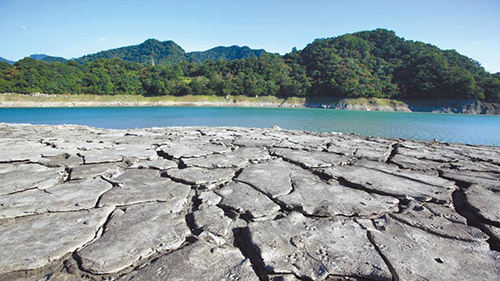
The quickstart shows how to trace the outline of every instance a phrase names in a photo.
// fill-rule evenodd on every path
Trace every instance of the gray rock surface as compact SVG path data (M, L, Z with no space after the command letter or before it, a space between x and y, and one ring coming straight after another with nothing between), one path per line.
M377 160L382 159L387 157L390 152L391 146L395 141L380 139L373 139L369 138L363 139L354 139L347 137L343 135L339 135L326 146L326 150L330 152L347 155L351 155L360 158L373 160Z
M86 150L79 153L84 159L86 164L107 163L119 162L124 159L131 158L136 158L145 160L155 158L157 155L154 149L153 149L147 144L115 144L112 149Z
M489 237L477 228L466 225L466 220L462 217L458 216L452 208L430 203L426 204L416 203L412 202L410 206L401 213L395 213L391 214L391 217L401 222L439 236L466 241L478 241L482 242L486 241Z
M71 125L51 126L0 124L0 266L0 280L93 280L324 280L331 281L388 280L500 280L500 196L500 148L366 137L336 133L313 133L279 129L169 127L127 130L110 130Z
M469 205L476 211L478 215L487 220L495 222L500 227L500 194L499 192L500 184L497 186L489 186L473 185L466 189L465 193L466 199ZM491 206L496 206L496 208L491 208Z
M178 167L177 163L173 161L161 158L157 158L159 159L149 159L143 160L145 159L140 159L134 162L130 167L131 168L148 168L161 170L165 170Z
M253 147L242 147L244 148L239 148L231 152L225 154L228 155L232 155L243 158L249 161L255 161L268 159L271 157L270 156L267 150L261 148Z
M25 217L2 223L0 226L0 248L2 248L0 262L0 274L14 271L27 270L43 267L59 259L81 247L93 240L97 233L104 223L112 208L99 208L88 211L44 214L40 215Z
M182 160L182 164L183 162L185 166L191 167L189 166L213 169L216 168L237 168L244 165L247 162L245 158L237 156L232 155L216 154L211 155L199 157L200 158L187 158Z
M406 171L399 173L390 173L383 171L356 165L349 166L345 165L336 167L323 169L321 172L335 179L344 180L349 185L372 192L400 197L409 197L424 201L429 201L433 200L438 201L447 202L451 201L451 195L455 188L454 183L435 177L436 181L446 182L444 185L435 185L422 181L418 180L418 177L405 177ZM413 173L418 174L414 170Z
M237 180L248 184L256 188L262 192L273 198L290 193L293 189L291 179L291 173L300 169L295 166L281 160L275 160L271 161L255 164L253 164L247 167L238 175Z
M0 196L0 218L9 218L51 212L63 212L90 209L95 207L100 196L110 189L113 185L101 179L100 178L76 181L72 181L56 185L43 190L35 189L28 190L10 195L6 195Z
M44 156L52 156L57 155L60 151L54 148L39 141L35 142L18 142L18 139L7 136L0 141L1 146L0 151L0 163L7 163L23 161L37 162Z
M280 210L280 206L276 204L266 196L261 193L247 184L237 182L233 182L215 191L217 194L222 197L222 200L219 204L236 210L241 213L246 213L255 218L269 216Z
M208 240L212 240L218 245L226 244L230 239L233 235L231 226L233 223L233 221L225 215L223 210L217 206L211 205L205 205L201 204L200 209L193 212L194 220L196 227L201 230Z
M167 178L161 177L159 171L148 169L126 169L119 172L109 179L118 185L103 194L99 202L99 206L113 205L114 206L121 206L149 202L168 202L173 205L172 210L177 212L182 210L183 205L187 203L190 190L190 186L175 182Z
M114 273L133 265L142 259L145 259L158 252L171 250L179 248L183 243L190 232L185 223L184 213L172 213L172 206L167 203L152 203L129 206L124 210L118 209L113 212L112 216L106 226L102 237L92 243L77 253L82 262L82 267L91 272L98 274Z
M251 267L250 261L244 258L238 249L230 246L221 247L202 241L198 241L193 244L160 258L155 262L119 279L120 280L146 280L212 280L231 281L242 280L255 281L259 280L258 276L254 273Z
M349 219L323 220L307 218L297 213L293 213L286 218L270 221L250 223L249 227L251 237L256 247L260 249L264 264L271 270L277 273L293 273L299 276L317 280L323 280L329 275L353 276L370 279L381 280L391 280L391 274L389 269L368 239L366 231L354 221Z
M497 191L500 184L500 173L492 172L486 172L457 169L440 169L442 177L455 181L462 182L469 184L477 184L490 187L488 188L495 188L495 186ZM485 167L486 171L490 170L494 171L496 167Z
M45 166L50 167L69 167L69 168L78 166L79 165L83 164L83 158L75 154L63 153L53 156L43 156L36 162L38 163Z
M3 195L17 192L35 188L44 189L62 182L66 176L64 168L50 168L36 164L19 164L0 164L0 178L2 179L0 183L0 194Z
M381 252L389 260L400 281L401 280L495 280L500 276L500 252L491 251L486 242L472 242L446 238L428 233L418 228L399 223L395 221L382 219L375 222L376 228L381 231L370 231L370 236ZM420 270L423 266L426 270Z
M178 158L185 157L185 158L192 157L198 157L208 155L215 153L227 152L231 150L223 145L217 145L209 143L201 142L171 142L161 146L160 149L165 154L174 158Z
M350 216L370 216L384 214L398 208L398 199L388 196L383 196L376 194L371 194L362 190L353 189L342 185L336 181L325 182L320 180L316 175L306 171L292 172L291 179L294 188L293 192L277 198L291 208L300 210L306 214L311 215L328 217L337 215Z
M198 197L202 202L203 204L208 205L215 205L219 203L222 199L222 197L211 191L207 191L209 192L202 192Z
M166 175L171 178L178 181L184 182L188 184L197 185L203 186L209 188L214 188L216 185L228 182L234 175L236 171L235 169L227 168L214 169L210 169L195 167L189 167L184 169L171 169L166 171Z
M302 166L306 168L312 168L327 167L337 165L345 164L350 162L351 158L347 156L333 153L314 151L297 150L289 149L281 149L271 149L270 152L289 161L297 163Z
M233 143L235 145L245 147L269 147L276 143L278 141L275 138L266 136L247 136L245 137L241 137L234 140Z
M102 164L89 164L76 166L72 168L70 176L71 180L78 180L92 178L100 177L109 178L116 173L122 168L127 167L122 163L106 163Z

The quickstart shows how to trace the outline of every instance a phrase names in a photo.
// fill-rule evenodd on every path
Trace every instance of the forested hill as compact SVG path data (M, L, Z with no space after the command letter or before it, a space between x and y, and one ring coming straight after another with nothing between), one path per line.
M163 65L181 62L185 60L185 51L173 41L167 41L161 42L155 39L149 39L138 45L128 46L99 52L95 54L87 55L75 60L81 63L85 63L95 61L101 59L113 59L117 58L122 60L151 65L153 58L156 64Z
M250 48L246 46L241 47L239 46L233 46L227 47L219 46L206 51L198 52L191 52L186 54L187 59L191 62L201 63L208 60L226 60L245 59L253 57L261 57L268 52L262 49L255 50Z
M61 57L50 56L45 54L32 54L34 55L30 55L30 58L51 63L54 62L59 62L63 63L67 61L65 58Z
M307 75L312 79L313 83L311 90L313 95L322 95L333 92L341 96L378 96L416 98L486 98L490 99L499 98L500 82L482 68L479 63L453 50L442 50L432 45L419 42L409 41L396 36L393 31L379 29L372 31L367 31L344 35L340 37L316 40L300 52L290 54L286 56L297 62L306 68Z
M101 59L113 59L118 58L123 60L145 64L152 64L153 60L155 64L162 65L167 65L187 61L199 63L209 60L219 60L223 59L227 60L244 59L255 56L260 57L268 52L264 50L253 50L246 46L242 47L238 46L225 47L221 46L205 51L187 53L178 45L172 41L166 41L162 42L155 39L149 39L138 45L129 46L100 52L95 54L87 55L75 60L82 63L94 61Z
M392 31L378 29L323 39L317 39L302 50L294 50L290 53L282 56L239 47L224 47L190 55L172 41L161 42L151 39L139 45L105 51L63 63L49 63L26 58L17 62L13 66L0 62L0 92L20 92L114 94L171 95L202 94L207 95L271 95L283 97L296 96L304 97L315 96L334 98L345 97L376 97L398 99L474 99L500 101L500 74L490 74L477 62L452 50L442 50L433 45L407 40L398 36ZM150 65L152 56L155 61L155 66Z

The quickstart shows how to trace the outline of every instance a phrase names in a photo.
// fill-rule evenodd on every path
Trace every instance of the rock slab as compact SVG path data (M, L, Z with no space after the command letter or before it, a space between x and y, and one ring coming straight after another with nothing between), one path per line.
M328 280L500 280L500 148L366 137L333 133L312 133L279 129L183 127L112 130L70 125L43 126L0 124L0 265L0 280Z

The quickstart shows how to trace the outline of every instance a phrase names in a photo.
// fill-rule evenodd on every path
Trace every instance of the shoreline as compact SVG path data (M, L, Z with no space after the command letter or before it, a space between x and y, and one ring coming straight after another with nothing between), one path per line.
M164 107L168 106L181 107L188 107L192 106L199 107L259 107L278 108L282 107L293 108L307 108L307 106L300 104L267 103L263 102L222 102L200 101L169 101L147 102L124 102L120 101L110 102L87 102L82 102L5 102L0 102L0 108L40 108L63 107Z
M87 95L53 95L34 93L36 94L21 94L5 93L0 95L0 108L39 108L62 107L159 107L170 106L187 107L191 106L200 107L253 107L276 108L319 108L345 110L382 111L417 112L475 114L483 114L500 115L500 103L485 102L478 100L406 100L402 101L378 98L359 98L355 99L349 98L340 99L312 98L280 98L272 96L258 97L234 96L229 97L211 96L183 96L179 97L173 96L150 97L136 96L109 96Z

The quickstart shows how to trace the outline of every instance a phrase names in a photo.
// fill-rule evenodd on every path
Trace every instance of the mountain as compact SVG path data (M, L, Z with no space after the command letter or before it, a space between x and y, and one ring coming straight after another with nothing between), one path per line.
M185 51L173 41L167 41L161 42L155 39L149 39L138 45L129 46L103 51L93 54L87 55L77 59L78 62L83 63L91 62L100 59L112 59L117 58L129 61L145 64L151 64L152 60L154 59L155 64L166 65L185 61Z
M202 52L185 53L183 49L171 41L160 42L154 39L147 40L141 44L101 52L78 59L82 64L72 61L64 64L42 62L29 57L19 61L13 66L2 62L0 70L0 92L86 93L95 94L188 95L198 94L223 96L232 95L296 97L336 99L343 98L384 98L406 100L441 100L454 99L500 101L500 74L490 74L476 61L453 50L443 50L433 45L398 37L394 31L382 29L370 30L329 38L317 39L302 50L295 50L283 56L274 54L264 55L265 51L236 46L215 48ZM153 58L156 64L155 68L148 66ZM47 59L46 55L36 55L38 59ZM197 62L186 65L185 62ZM205 60L214 60L209 63Z
M245 46L244 47L236 46L225 47L219 46L206 51L185 53L183 49L173 41L159 41L155 39L149 39L138 45L129 46L103 51L97 53L84 56L75 60L81 63L91 62L100 59L112 59L117 58L129 61L145 64L151 64L154 57L155 64L164 65L173 64L185 61L200 63L209 60L230 60L250 58L255 56L260 57L268 52L264 50L255 50Z
M62 57L48 56L47 56L41 60L49 63L56 62L64 63L68 61L68 60Z
M454 50L443 50L433 45L421 42L408 40L397 36L393 30L377 29L370 31L363 31L331 38L318 39L307 45L301 52L294 52L285 56L285 60L291 60L305 67L307 76L311 79L312 85L309 91L311 95L320 96L353 97L383 97L413 99L444 99L448 98L473 99L488 99L492 100L500 98L500 81L493 75L485 71L477 61L460 54Z
M5 62L12 65L14 64L14 61L11 61L4 58L0 57L0 61Z
M29 57L34 59L36 60L48 62L48 63L57 62L65 63L67 60L66 58L60 57L51 56L44 54L34 54L29 56Z
M229 60L244 59L254 57L260 57L268 53L262 49L252 49L246 46L241 47L236 45L228 47L221 46L210 49L206 51L196 52L191 52L186 54L187 59L191 62L200 63L209 60Z
M42 60L49 55L43 54L33 54L28 57L35 59L36 60Z

